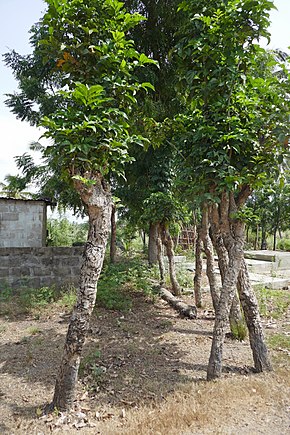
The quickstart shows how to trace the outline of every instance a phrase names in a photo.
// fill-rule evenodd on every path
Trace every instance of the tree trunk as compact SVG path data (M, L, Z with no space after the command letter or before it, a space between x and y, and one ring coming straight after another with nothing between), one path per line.
M245 260L243 259L241 268L238 279L238 290L246 321L249 333L250 343L253 355L254 365L257 372L270 371L272 370L271 363L266 344L261 323L257 299L250 282L247 266Z
M110 226L111 208L111 195L109 186L106 184L101 175L97 174L95 178L95 185L88 186L76 179L75 186L88 210L89 220L89 228L88 237L83 256L83 263L81 269L77 301L72 314L68 330L59 372L57 376L53 400L50 409L57 409L62 411L69 410L73 404L81 355L86 336L89 326L90 319L95 303L97 288L97 284L103 263Z
M223 237L219 227L219 216L217 206L213 205L211 208L211 235L213 242L215 248L218 256L218 261L222 284L223 284L226 271L228 267L228 254L227 249L224 243ZM246 333L246 328L244 320L242 314L238 296L236 291L233 298L232 304L229 315L230 327L232 335L236 338L240 340L244 340Z
M111 221L111 230L110 249L110 259L111 263L115 263L116 259L116 209L114 205L112 206Z
M259 226L257 223L256 228L256 230L254 244L254 250L257 250L258 249L259 237Z
M143 246L143 251L145 254L146 250L146 234L145 230L142 230L141 233L142 242Z
M168 230L165 225L161 225L161 234L163 245L165 246L168 259L169 274L172 287L173 293L176 297L181 295L181 289L177 280L174 259L174 254L173 241L171 236Z
M261 250L267 250L267 242L266 238L267 236L265 227L262 224L261 231Z
M198 226L197 229L197 234L195 246L195 268L194 283L194 287L195 303L197 308L203 307L202 306L202 294L201 290L202 272L202 241L201 234L202 230L200 226Z
M228 324L230 310L236 290L238 276L240 271L243 258L244 236L244 224L238 220L232 220L230 217L237 209L232 193L223 193L220 206L221 216L221 232L223 236L224 243L227 248L228 254L228 266L226 269L220 296L218 307L216 314L211 351L207 372L207 379L210 380L219 377L222 371L222 362L223 346L225 334L225 329Z
M150 223L149 232L148 252L148 261L150 265L152 265L157 264L158 260L157 246L158 230L158 223Z
M218 262L221 278L222 283L223 283L226 272L228 265L228 255L227 250L224 244L223 238L220 229L219 215L217 205L212 205L211 209L210 218L210 235L215 249L218 257Z
M158 234L157 241L157 250L158 262L160 274L160 286L164 285L165 281L165 270L163 254L163 248L161 239L159 235Z
M276 251L276 247L277 235L277 229L275 226L273 237L273 251Z
M273 249L275 251L276 251L277 243L277 234L280 224L281 214L279 202L278 201L277 207L275 219L276 223L275 222L274 232Z
M249 243L249 236L250 226L248 225L246 229L246 242Z
M208 205L204 205L202 211L202 230L201 235L206 256L207 264L207 275L210 287L210 291L212 299L213 306L215 311L217 310L219 299L218 285L214 269L215 270L213 245L209 233Z

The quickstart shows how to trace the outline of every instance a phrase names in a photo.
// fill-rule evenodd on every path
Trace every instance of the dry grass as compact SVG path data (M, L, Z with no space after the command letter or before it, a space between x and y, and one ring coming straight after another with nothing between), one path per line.
M217 433L223 434L227 433L268 434L286 434L289 429L285 412L289 398L289 383L290 377L289 372L282 371L273 374L237 377L220 380L210 383L203 382L175 393L167 397L161 405L142 406L138 409L129 411L126 415L126 419L117 430L116 423L112 421L100 426L101 433L108 435L134 435L138 434L147 435L169 435Z

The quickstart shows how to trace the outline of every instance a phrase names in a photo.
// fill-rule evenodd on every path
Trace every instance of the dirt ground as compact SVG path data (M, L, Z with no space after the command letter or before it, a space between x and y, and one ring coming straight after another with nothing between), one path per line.
M289 434L289 411L290 385L289 354L283 349L271 350L274 373L254 375L249 341L237 342L228 337L225 341L223 375L221 379L210 383L206 382L206 369L212 340L213 314L211 308L200 310L196 321L182 318L160 298L154 301L140 293L134 293L133 298L133 309L126 314L98 308L93 319L83 358L75 408L68 414L42 415L42 409L52 398L55 376L61 356L69 315L56 305L35 315L15 319L0 317L0 434L47 434L51 433L70 434L150 434L154 435L225 434ZM266 336L289 330L290 314L278 322L264 321Z

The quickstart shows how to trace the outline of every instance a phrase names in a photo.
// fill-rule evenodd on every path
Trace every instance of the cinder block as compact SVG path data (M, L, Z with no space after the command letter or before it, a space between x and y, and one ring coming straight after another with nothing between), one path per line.
M5 212L7 213L3 213L3 215L2 220L5 221L14 222L19 220L19 213L17 212Z

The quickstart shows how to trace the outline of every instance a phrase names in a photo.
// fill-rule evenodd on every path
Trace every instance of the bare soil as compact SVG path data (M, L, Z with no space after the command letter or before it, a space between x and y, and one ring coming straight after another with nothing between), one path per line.
M150 434L154 435L225 434L289 434L289 410L290 384L289 355L285 349L279 348L271 351L275 372L266 374L254 374L249 342L236 342L228 336L225 341L223 374L221 380L206 383L206 369L210 351L214 318L209 302L207 309L199 310L197 320L183 319L161 299L154 301L140 293L133 293L133 309L126 313L97 309L91 324L91 328L85 349L75 406L69 414L42 415L42 409L51 399L70 314L56 304L49 308L22 318L0 317L0 434L47 434L51 433L70 434ZM289 333L290 313L277 322L264 321L265 331L268 337L278 333Z

